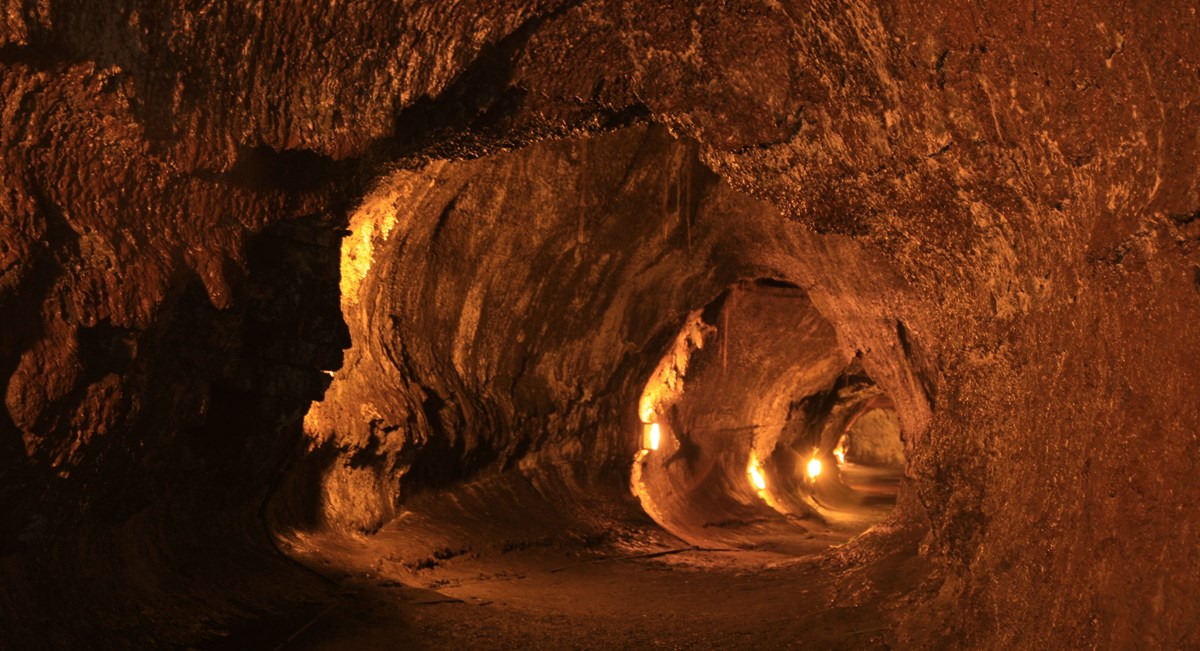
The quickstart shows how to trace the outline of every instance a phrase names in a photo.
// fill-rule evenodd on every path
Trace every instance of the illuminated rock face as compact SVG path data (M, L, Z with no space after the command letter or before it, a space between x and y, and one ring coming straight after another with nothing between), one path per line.
M409 496L503 473L566 474L582 488L612 487L614 510L639 508L626 489L642 430L638 399L688 317L739 281L776 278L798 286L836 335L835 354L855 361L891 403L904 430L908 465L895 520L928 529L920 548L921 576L890 587L910 604L885 621L894 645L1000 648L1198 646L1200 499L1200 345L1188 333L1200 319L1200 179L1197 15L1187 1L1120 11L1103 2L1061 9L917 2L703 8L612 2L442 3L197 7L174 1L72 4L8 2L0 30L4 119L0 124L0 374L5 380L0 429L0 643L66 648L115 636L137 647L189 644L258 614L328 592L326 583L279 554L278 535L375 530L393 518ZM863 555L900 553L863 542Z
M903 444L900 434L900 424L891 411L884 409L876 409L865 413L858 419L847 434L847 447L846 458L855 463L882 466L894 465L902 466L905 458Z

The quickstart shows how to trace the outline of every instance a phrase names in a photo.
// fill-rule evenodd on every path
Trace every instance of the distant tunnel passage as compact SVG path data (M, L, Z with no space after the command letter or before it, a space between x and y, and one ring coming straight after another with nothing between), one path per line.
M735 284L715 302L693 314L645 388L638 410L647 434L643 450L635 456L632 487L648 514L669 531L694 544L708 546L764 545L798 551L810 549L814 538L837 543L882 519L894 504L905 457L894 410L880 407L891 402L838 345L834 329L799 288L779 280L760 280ZM847 438L855 440L857 455L842 463Z

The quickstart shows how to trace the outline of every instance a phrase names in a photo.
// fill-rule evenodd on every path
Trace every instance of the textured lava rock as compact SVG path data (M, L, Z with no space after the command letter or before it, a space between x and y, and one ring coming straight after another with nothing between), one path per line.
M539 458L582 455L558 447L636 394L686 314L741 277L778 277L798 284L894 404L912 449L907 473L931 529L923 550L929 581L895 633L897 643L1005 647L1200 645L1194 624L1200 587L1198 499L1200 348L1186 333L1200 315L1197 8L1183 1L1124 8L1101 2L1065 7L920 2L673 6L639 2L200 5L178 1L11 2L0 7L0 144L0 375L6 379L0 430L0 598L4 639L18 646L77 644L103 630L142 646L194 640L252 609L321 587L274 552L260 510L287 468L292 470L274 525L369 527L390 515L406 491ZM395 271L362 276L368 303L348 308L337 241L360 199L415 203L378 208L380 216L413 215L412 243L381 242L376 263ZM661 177L674 150L691 163L694 252L716 258L685 261L687 231L651 232L682 212ZM599 250L642 256L622 238L635 231L666 254L654 283L633 278L648 262L604 268ZM300 421L346 347L343 310L356 345L306 436ZM369 381L398 389L376 416L345 411ZM592 134L639 121L666 126L680 141L672 145L659 130L625 129L596 139L599 154L573 154ZM616 430L591 430L583 446L616 460L625 441ZM593 292L577 304L538 283L557 274ZM499 196L507 187L555 210L536 215ZM583 139L472 161L566 133ZM580 177L595 194L583 201L552 196ZM527 250L520 229L563 231ZM389 185L433 183L421 201ZM519 321L513 308L527 295L533 319ZM262 567L263 581L236 579L245 567ZM314 520L299 495L330 509ZM624 202L647 197L644 222ZM649 162L630 164L642 142Z

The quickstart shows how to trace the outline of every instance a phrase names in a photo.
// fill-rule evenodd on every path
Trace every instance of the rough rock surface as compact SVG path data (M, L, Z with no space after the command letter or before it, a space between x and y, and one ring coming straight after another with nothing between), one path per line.
M891 644L1007 648L1200 646L1200 481L1200 345L1188 333L1200 317L1200 20L1193 2L1058 7L1002 2L703 3L593 2L210 3L122 0L83 3L9 0L0 5L0 316L0 377L6 378L0 427L0 640L22 647L187 645L236 623L331 590L327 583L279 553L275 535L294 530L369 531L389 519L409 494L491 474L561 461L592 482L620 482L633 452L636 396L686 316L738 280L770 276L799 285L836 331L839 344L892 399L910 448L907 491L896 518L928 519L918 596L889 626ZM369 225L370 270L356 272L345 260Z
M905 457L903 443L899 431L899 424L891 410L878 409L866 413L856 420L847 433L845 457L853 462L880 465L903 465Z

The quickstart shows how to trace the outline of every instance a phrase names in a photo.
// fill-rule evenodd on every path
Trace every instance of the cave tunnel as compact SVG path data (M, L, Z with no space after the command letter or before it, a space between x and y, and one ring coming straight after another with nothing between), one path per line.
M1189 2L1061 7L952 2L710 3L580 2L207 4L173 0L72 3L10 1L0 14L0 81L5 91L0 216L0 649L585 649L1200 648L1200 345L1191 334L1200 318L1200 17Z

